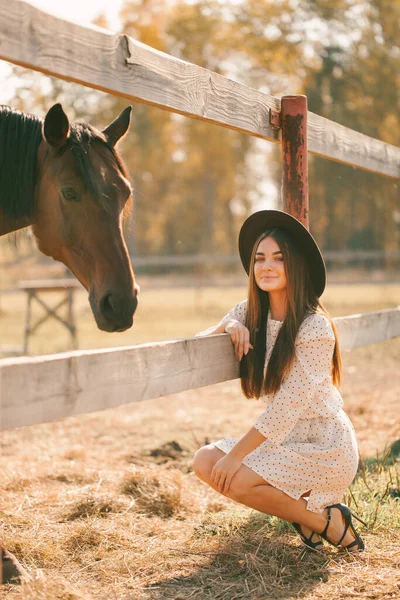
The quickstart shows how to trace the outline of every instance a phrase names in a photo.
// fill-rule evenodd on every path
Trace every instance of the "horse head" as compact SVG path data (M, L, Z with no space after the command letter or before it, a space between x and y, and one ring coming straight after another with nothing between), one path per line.
M41 251L66 265L88 291L90 304L98 327L105 331L122 331L131 327L139 289L135 282L127 250L122 233L122 219L132 192L127 170L114 146L127 131L130 123L131 107L126 108L102 133L86 123L70 123L60 104L56 104L48 111L42 126L42 140L38 148L37 173L35 195L35 215L32 227Z

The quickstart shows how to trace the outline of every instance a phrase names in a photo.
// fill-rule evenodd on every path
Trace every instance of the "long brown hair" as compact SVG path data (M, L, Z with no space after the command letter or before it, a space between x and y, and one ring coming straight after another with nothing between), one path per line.
M264 232L255 242L250 262L246 322L246 326L250 333L250 339L253 349L242 358L240 366L241 384L244 395L248 398L258 398L264 394L273 394L278 391L285 375L289 370L295 357L295 341L300 326L308 312L324 314L330 320L336 341L332 361L332 380L335 385L340 385L342 368L338 338L336 328L326 309L315 293L305 258L288 234L283 229L275 228ZM274 238L282 253L287 283L287 311L272 351L265 376L264 371L266 352L267 318L270 305L268 292L261 290L255 281L254 268L256 253L260 242L267 237Z

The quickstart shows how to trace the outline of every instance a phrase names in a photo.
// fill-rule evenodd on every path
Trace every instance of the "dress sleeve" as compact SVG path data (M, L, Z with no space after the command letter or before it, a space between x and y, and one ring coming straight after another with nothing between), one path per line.
M247 300L246 300L239 303L226 314L220 322L220 324L224 324L231 320L236 320L240 322L240 323L244 325L246 320Z
M282 443L294 427L311 406L317 388L326 379L331 377L332 359L335 342L334 334L329 319L320 314L313 314L304 321L300 327L295 344L295 356L290 370L284 378L279 389L272 397L265 410L258 418L253 426L270 442L278 444Z
M229 321L233 319L238 321L244 325L246 320L247 300L245 300L239 303L226 314L219 323L218 325L226 324ZM215 328L213 326L209 328L196 334L195 336L205 336Z

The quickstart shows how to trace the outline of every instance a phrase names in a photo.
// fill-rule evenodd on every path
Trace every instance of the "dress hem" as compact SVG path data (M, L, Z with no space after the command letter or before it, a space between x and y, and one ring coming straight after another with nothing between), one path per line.
M254 466L247 464L246 457L242 461L242 463L253 471L271 485L275 488L284 493L290 497L295 500L299 500L305 493L309 491L309 488L297 494L287 490L281 483L274 480L270 478L267 480L263 474L257 471L257 470ZM313 507L312 500L313 490L311 489L310 495L307 500L305 497L307 503L306 510L317 514L321 514L325 507ZM213 445L221 450L226 454L228 453L222 448L218 445L219 440L216 442L212 442L212 446Z

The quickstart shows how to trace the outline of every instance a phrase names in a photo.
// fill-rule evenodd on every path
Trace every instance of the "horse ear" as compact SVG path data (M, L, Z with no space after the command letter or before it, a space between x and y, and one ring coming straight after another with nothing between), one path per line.
M45 118L43 128L43 135L50 146L57 148L61 148L66 142L69 136L69 122L68 118L64 112L60 103L57 103L49 110Z
M128 106L130 107L125 108L113 122L103 130L103 134L107 137L109 143L113 146L119 141L119 139L125 135L129 127L132 108L132 106Z

